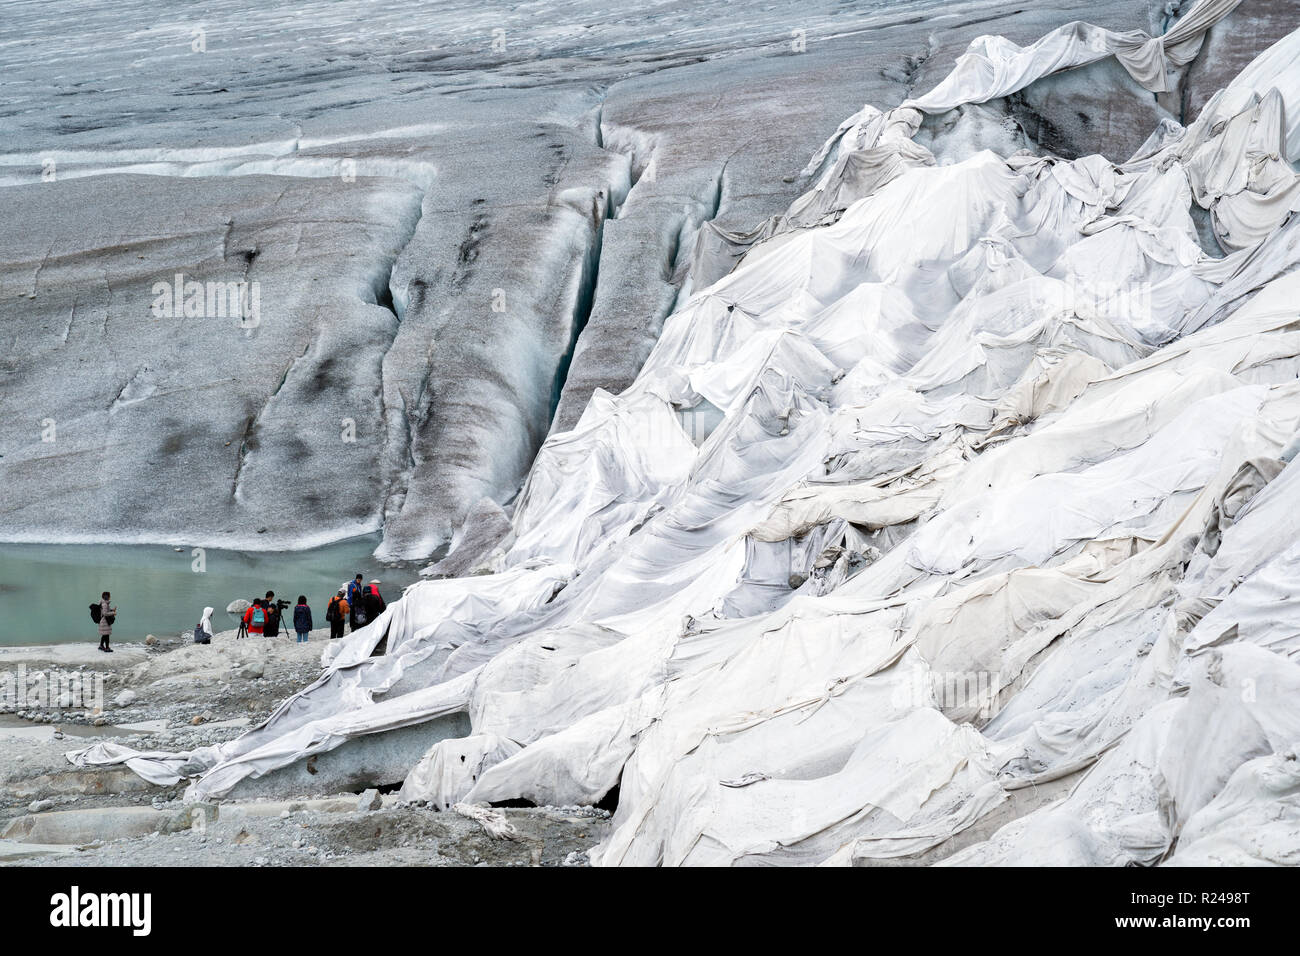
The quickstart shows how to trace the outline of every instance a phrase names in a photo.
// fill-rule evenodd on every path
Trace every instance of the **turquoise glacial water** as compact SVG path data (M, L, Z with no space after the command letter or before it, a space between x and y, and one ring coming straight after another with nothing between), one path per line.
M301 552L252 552L206 549L202 572L194 570L191 549L178 551L167 545L78 545L0 544L0 645L24 645L99 640L87 606L107 589L119 611L113 631L114 641L139 641L149 634L173 636L195 626L205 606L213 606L215 631L236 626L224 609L232 600L253 598L273 589L278 597L294 602L301 593L307 596L317 627L323 627L327 598L356 573L381 580L381 592L388 602L398 598L405 586L419 579L417 566L383 566L372 556L380 536L368 535Z

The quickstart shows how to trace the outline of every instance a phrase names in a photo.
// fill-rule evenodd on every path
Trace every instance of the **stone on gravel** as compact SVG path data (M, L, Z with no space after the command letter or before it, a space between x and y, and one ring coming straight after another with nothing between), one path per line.
M232 672L235 677L246 679L257 679L263 677L265 670L263 662L256 660L252 660L244 663L234 668Z
M138 700L138 695L132 690L127 689L122 691L113 698L114 705L120 708L124 708L129 706Z

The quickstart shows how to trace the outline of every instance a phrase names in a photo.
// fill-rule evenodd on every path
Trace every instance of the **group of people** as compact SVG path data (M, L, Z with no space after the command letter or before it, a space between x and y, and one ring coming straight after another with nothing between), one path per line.
M255 598L244 612L241 622L243 631L250 636L278 637L280 632L284 612L289 602L277 600L274 591L268 590L263 598ZM298 605L295 609L294 619L295 631L300 619L300 611L307 611L304 622L305 628L299 632L299 641L306 640L306 633L311 630L310 608L306 604L306 596L299 596Z
M354 579L330 598L325 616L330 625L331 639L340 638L344 635L344 621L350 622L350 629L354 631L372 621L387 607L379 591L380 580L375 579L363 585L363 575L358 573ZM277 637L288 607L288 601L277 601L273 591L268 591L264 598L255 599L245 612L242 621L244 629L250 636ZM305 595L299 595L292 617L292 626L299 643L308 641L310 632L313 628L313 616Z
M240 635L277 637L285 623L290 623L299 643L307 642L314 626L312 612L305 595L299 595L291 617L287 614L290 602L277 600L274 591L268 590L264 597L255 599L242 614ZM345 621L353 632L376 619L387 607L379 590L380 580L374 579L363 585L363 575L359 573L329 599L325 616L330 625L330 639L343 637ZM103 591L100 601L90 606L92 620L96 623L100 641L99 650L111 653L110 638L118 608L111 603L110 591ZM215 609L207 606L194 630L194 643L210 645L213 635L212 616Z
M386 604L379 591L380 580L374 579L363 585L363 575L359 572L345 587L341 587L330 599L326 613L331 629L331 639L343 637L344 621L348 621L350 630L354 631L377 618L386 609Z

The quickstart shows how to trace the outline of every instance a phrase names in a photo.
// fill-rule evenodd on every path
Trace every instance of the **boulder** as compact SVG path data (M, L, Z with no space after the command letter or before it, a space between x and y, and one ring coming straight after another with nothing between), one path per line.
M265 667L264 663L259 660L249 660L232 668L232 676L245 679L255 679L260 678L264 675Z

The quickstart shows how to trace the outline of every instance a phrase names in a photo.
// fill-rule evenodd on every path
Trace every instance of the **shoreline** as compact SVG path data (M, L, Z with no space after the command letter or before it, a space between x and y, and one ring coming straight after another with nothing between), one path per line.
M0 536L0 544L22 547L128 547L135 548L164 547L183 550L201 549L258 554L292 554L356 542L363 538L377 537L382 545L382 523L342 527L310 534L297 532L265 533L227 532L215 536L185 537L170 534L132 536L111 532L76 533L52 541L45 532L11 533ZM395 561L384 564L423 563Z

